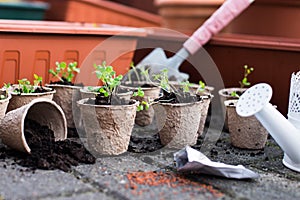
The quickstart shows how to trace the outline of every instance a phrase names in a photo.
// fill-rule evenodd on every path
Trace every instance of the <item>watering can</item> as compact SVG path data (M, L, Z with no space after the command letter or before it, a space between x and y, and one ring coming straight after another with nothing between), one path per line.
M300 91L298 85L300 86L300 73L296 74L298 75L293 74L292 76L291 83L288 119L287 119L272 105L269 102L272 96L272 90L271 86L265 83L260 83L253 86L245 91L240 97L237 104L236 108L237 114L243 117L248 117L254 115L261 123L271 135L284 152L283 164L287 167L300 173L300 108Z

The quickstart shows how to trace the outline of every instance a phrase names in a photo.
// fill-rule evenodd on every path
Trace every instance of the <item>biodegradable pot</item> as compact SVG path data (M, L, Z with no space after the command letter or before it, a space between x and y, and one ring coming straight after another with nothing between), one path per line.
M37 99L33 99L30 103L9 112L5 116L1 121L0 126L0 137L3 143L13 149L24 152L30 153L31 150L26 141L24 133L24 125L26 119L34 120L43 126L48 126L54 132L55 140L62 140L66 139L67 135L67 128L66 119L64 114L62 110L54 101L48 99L42 98Z
M193 82L190 86L190 88L191 92L196 94L196 93L201 96L203 103L201 104L201 108L200 110L201 116L199 124L198 131L197 131L199 135L198 136L202 135L205 125L206 120L208 113L211 100L213 96L211 93L214 91L214 87L210 86L205 86L204 90L199 92L198 90L199 86L198 84L193 84ZM177 89L180 87L180 83L178 82L172 81L168 82Z
M47 86L56 90L56 92L53 97L53 101L54 101L61 107L65 114L67 122L67 126L70 128L76 128L74 123L80 123L80 117L79 110L76 104L77 101L80 100L80 91L81 87L77 86L73 86L56 84L47 84Z
M97 156L106 155L118 155L127 151L135 119L137 106L139 102L136 100L134 104L122 105L94 105L85 103L90 99L88 98L78 101L77 103L79 106L83 119L83 124L87 139L87 148L92 154Z
M242 93L248 88L244 88L232 87L233 88L228 88L220 89L218 92L220 100L222 112L222 116L224 116L224 128L227 132L228 130L228 122L226 111L226 107L224 103L227 100L238 99L238 97L231 96L231 93L234 92Z
M150 125L153 121L154 115L154 111L152 106L150 106L148 110L144 110L137 112L135 120L135 123L140 126L143 127ZM159 97L160 93L160 89L161 90L159 86L155 86L151 87L141 87L144 92L144 97L132 97L132 99L134 99L140 102L144 101L148 102L155 99ZM134 92L138 90L138 86L134 86L120 85L120 89ZM145 83L140 83L137 85L142 85Z
M11 98L11 94L9 93L8 93L6 98L2 100L0 100L0 119L2 119L5 115L9 102ZM0 91L0 94L6 95L6 92L4 91Z
M89 86L86 86L80 89L81 99L90 98L95 98L95 95L99 93L97 92L93 92L88 89ZM125 100L130 100L130 99L132 96L133 92L131 91L127 92L121 92L116 94L121 98ZM92 88L94 88L94 89L102 87L100 86L96 86Z
M168 103L159 103L153 104L153 108L154 108L158 126L160 139L162 144L170 148L182 148L188 145L195 145L197 142L198 135L197 131L199 127L200 117L201 119L201 113L198 111L201 110L203 101L197 101L199 102L187 103L180 103L176 104Z
M20 107L29 103L33 100L39 98L46 98L52 100L54 95L56 91L48 87L42 87L47 90L47 92L39 93L23 93L19 94L15 92L13 92L14 89L20 87L17 85L13 85L11 91L9 91L12 97L9 102L8 106L7 111L8 112L15 109ZM40 86L35 86L35 88L39 87Z
M224 103L225 107L226 105L228 122L228 127L230 134L230 136L231 144L236 147L246 149L263 149L265 146L267 140L268 134L267 130L263 127L261 123L257 120L255 116L246 117L242 117L237 114L236 109L236 105L238 100L226 100Z

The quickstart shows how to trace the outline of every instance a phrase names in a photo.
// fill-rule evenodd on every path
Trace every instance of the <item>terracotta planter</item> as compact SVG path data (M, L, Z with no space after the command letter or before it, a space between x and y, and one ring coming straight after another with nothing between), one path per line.
M255 116L247 117L241 117L237 114L235 109L236 107L237 100L228 100L224 102L227 110L228 124L228 128L229 128L231 144L236 147L240 148L249 149L263 149L265 146L267 140L268 134L267 130L266 130L256 118Z
M198 131L201 115L200 111L202 106L203 101L199 101L194 103L182 103L178 104L164 103L158 103L153 105L153 109L154 108L158 126L160 139L162 144L170 148L181 148L187 145L196 145L198 136L197 129Z
M152 106L150 106L148 110L144 110L137 112L135 122L138 125L144 127L150 125L153 121L154 115L154 111ZM144 92L144 97L131 97L134 99L140 102L145 101L153 100L159 97L160 93L160 87L156 86L152 86L154 87L142 87L142 89ZM134 92L137 91L138 87L128 86L124 85L120 85L120 88L125 90ZM138 84L138 85L142 85L143 83Z
M225 0L166 0L155 0L155 4L157 5L159 14L162 18L162 26L168 28L189 34L193 33L196 29L202 25Z
M300 15L300 2L297 0L256 0L250 7L237 18L229 24L225 30L225 32L254 35L277 36L291 38L300 38L300 27L298 21L294 19L299 19Z
M134 125L134 121L136 114L136 109L138 104L137 100L134 104L126 105L94 105L86 104L88 99L83 99L77 102L81 111L83 119L84 125L84 129L86 133L87 139L87 149L96 156L107 155L117 155L123 153L127 151L131 135L132 130Z
M11 98L11 94L9 92L7 95L7 98L2 100L0 100L0 119L2 119L5 115L9 102ZM7 93L5 91L1 91L0 89L0 94L4 94L3 95Z
M233 92L237 92L242 93L248 88L241 88L233 87L231 88L225 88L218 91L219 96L222 110L222 116L224 116L224 127L225 131L228 131L228 121L226 111L226 107L224 103L226 100L237 99L239 98L237 97L231 96L232 91Z
M56 140L63 140L67 138L67 128L65 116L61 108L54 102L48 99L44 99L40 98L34 100L30 103L9 112L5 116L1 121L0 126L0 137L3 143L13 149L24 152L30 153L30 148L27 143L24 134L24 124L26 119L34 120L43 126L47 126L52 129Z
M53 101L54 101L61 107L65 114L67 122L67 126L70 128L76 128L74 123L79 123L80 121L80 117L79 110L76 104L77 101L80 100L80 91L81 87L75 86L71 86L55 84L49 84L45 85L56 90L56 92L53 97Z
M56 91L51 89L51 88L46 87L42 87L47 90L48 90L48 92L40 93L21 93L21 95L17 94L19 93L13 92L14 88L18 88L18 85L13 85L12 88L12 92L11 90L10 93L12 97L8 105L7 112L8 112L15 109L20 107L29 103L33 100L39 98L44 98L52 100L53 99L53 95L57 92Z

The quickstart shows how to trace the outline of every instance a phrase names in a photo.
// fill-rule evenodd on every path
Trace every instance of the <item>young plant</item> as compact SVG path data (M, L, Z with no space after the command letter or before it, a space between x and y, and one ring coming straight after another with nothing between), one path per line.
M123 77L124 76L120 75L116 76L116 72L114 71L112 66L107 66L105 61L101 64L103 65L94 65L97 78L101 81L102 85L102 86L99 90L99 92L103 94L105 97L109 97L111 101L111 99L112 95L115 94L117 86L119 86Z
M149 72L149 68L145 69L141 69L141 68L138 69L135 67L133 62L131 62L130 66L131 70L128 73L128 80L131 84L133 82L132 77L132 73L136 77L136 81L140 82L143 81L147 82L151 82ZM133 70L133 73L132 72Z
M251 67L250 69L248 66L249 65L244 65L244 73L243 78L240 82L239 80L240 88L243 88L248 87L252 84L248 81L248 77L254 70L255 69ZM235 91L234 91L229 94L233 97L239 98L241 96Z
M137 111L148 110L150 106L149 102L145 101L140 101L140 103L137 108ZM144 97L144 92L141 88L140 86L137 91L133 93L133 97Z
M171 93L172 89L169 83L168 74L168 69L163 69L160 74L154 74L153 77L154 81L158 81L160 86L161 86L161 88L167 92Z
M37 75L38 74L34 74L34 86L38 86L42 87L42 83L43 79L42 77Z
M203 81L199 81L199 84L197 85L199 85L197 89L196 93L203 92L205 90L205 86L206 86L204 82Z
M33 85L31 85L30 81L26 78L25 78L18 80L18 82L19 88L18 88L13 91L19 94L24 93L32 93L36 90L35 89Z
M9 90L11 86L11 84L9 83L5 84L7 83L4 83L5 93L6 94L1 94L0 96L0 100L3 100L7 98Z
M248 75L250 75L254 70L255 69L251 67L250 69L247 65L244 65L244 76L242 80L243 81L239 81L241 89L242 88L247 87L251 85L251 84L248 80Z
M75 73L79 73L81 69L77 68L77 62L71 62L68 64L65 62L56 62L56 66L55 70L51 69L50 68L49 73L53 75L53 76L57 78L61 81L63 82L67 82L72 83L74 76L75 78Z

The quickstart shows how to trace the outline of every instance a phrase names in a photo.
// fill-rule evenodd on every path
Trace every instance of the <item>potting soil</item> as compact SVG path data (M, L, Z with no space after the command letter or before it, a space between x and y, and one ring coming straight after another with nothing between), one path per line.
M184 92L181 88L174 92L168 92L164 90L163 91L163 96L162 96L154 101L157 101L163 103L188 103L200 101L201 97L197 95L192 95L192 94L188 92Z
M4 159L6 158L13 157L16 163L22 166L27 167L32 170L39 169L51 170L58 169L62 170L66 172L71 171L71 167L79 165L81 163L90 164L94 164L96 159L90 154L80 142L71 141L68 139L63 141L59 141L55 142L54 135L53 131L46 126L42 126L36 122L28 119L26 119L24 128L25 132L25 137L28 144L31 149L31 154L19 152L5 148L0 148L0 159Z

